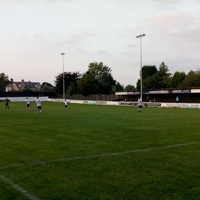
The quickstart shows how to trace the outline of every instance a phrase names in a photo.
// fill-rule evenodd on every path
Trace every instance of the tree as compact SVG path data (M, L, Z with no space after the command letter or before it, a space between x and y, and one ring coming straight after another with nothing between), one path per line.
M74 85L75 89L76 90L73 90L74 93L77 89L77 85L79 78L80 80L81 74L78 72L72 72L74 73L68 72L64 72L65 88L66 89L65 93L71 85L72 84ZM58 94L62 94L63 90L63 73L60 73L57 77L56 75L55 86L56 84L55 88L56 86L56 91Z
M136 90L136 88L132 85L127 85L124 90L127 92L132 92Z
M78 82L78 90L81 94L85 95L92 94L96 94L97 90L97 82L90 72L88 71L87 71Z
M87 72L85 73L79 81L78 84L78 88L81 93L85 95L92 94L109 94L113 89L113 88L117 89L115 88L117 87L112 87L116 85L116 81L113 78L111 72L112 70L101 62L100 63L94 62L89 64Z
M156 74L152 75L154 76L150 76L143 80L143 88L146 89L155 89L156 85L155 78L156 78Z
M158 78L157 82L158 80L158 85L157 89L163 88L167 88L169 85L169 79L171 74L169 72L168 66L164 64L166 63L162 62L160 65L159 69L157 73L158 73Z
M4 74L6 73L1 73L0 76L0 89L1 93L3 91L5 91L6 83L9 82L8 78L9 77Z
M112 89L113 85L115 85L115 81L112 76L111 74L112 70L101 62L100 63L94 62L92 63L90 63L88 67L90 72L96 81L97 85L97 91L95 92L103 94L108 94Z
M43 91L51 91L51 93L54 89L54 88L51 84L47 82L43 82L41 86Z
M116 82L115 85L115 91L123 91L124 90L124 86L122 85L118 82Z
M152 77L155 73L159 72L158 71L155 65L151 66L150 64L149 66L147 65L145 66L143 66L142 69L142 76L143 80L144 80L149 77Z
M145 89L152 89L151 80L153 75L157 73L158 71L156 67L157 66L152 65L154 66L149 65L149 66L147 65L145 66L143 66L142 69L142 88ZM141 83L140 78L137 82L136 86L138 91L139 89L140 91L140 85Z
M75 83L71 83L69 87L67 89L67 94L72 95L76 93L76 89L77 89L74 84Z
M180 72L176 71L171 79L169 84L170 88L180 88L182 84L182 83L186 76L185 72Z
M186 76L181 85L183 87L200 87L200 73L199 71L195 72L194 71L190 71Z
M155 79L155 75L158 71L156 67L157 66L152 65L154 66L143 66L142 70L143 86L144 89L154 89L155 85L154 81ZM140 83L139 86L140 88ZM154 79L153 77L154 75Z
M164 62L162 62L158 70L157 69L155 66L143 66L142 69L142 79L143 83L142 88L145 89L155 89L166 88L169 86L170 76L171 75L168 71L168 66L166 66ZM138 80L137 83L137 90L141 89L140 88L140 80Z

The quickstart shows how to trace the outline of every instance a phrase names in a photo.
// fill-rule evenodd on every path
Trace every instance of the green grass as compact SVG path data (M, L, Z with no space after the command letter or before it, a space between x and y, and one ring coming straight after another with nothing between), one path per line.
M30 112L26 110L25 103L10 103L10 110L5 110L0 102L0 173L0 200L6 200L10 199L19 200L31 199L50 200L75 199L97 199L126 200L141 199L192 200L200 199L200 125L199 121L200 113L199 109L159 108L144 108L142 113L138 113L136 107L124 106L106 106L69 104L69 110L64 110L64 104L58 103L43 102L43 111L39 116L36 112L34 103L32 103Z

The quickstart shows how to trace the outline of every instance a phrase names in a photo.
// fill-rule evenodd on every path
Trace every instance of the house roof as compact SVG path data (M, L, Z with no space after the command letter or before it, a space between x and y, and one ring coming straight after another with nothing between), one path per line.
M37 87L42 85L38 82L29 82L31 81L27 82L24 81L20 82L12 82L15 83L18 88L20 88L23 84L24 86L24 88L28 88L32 89L33 88L37 88Z

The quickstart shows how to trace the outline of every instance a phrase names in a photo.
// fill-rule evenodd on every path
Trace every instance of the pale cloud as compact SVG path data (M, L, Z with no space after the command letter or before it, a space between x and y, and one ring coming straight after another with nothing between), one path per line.
M77 45L81 43L81 42L85 42L89 40L93 40L92 39L97 37L97 34L92 32L86 31L82 31L84 32L81 32L77 34L78 33L73 34L68 37L67 42L68 44Z
M96 51L97 54L102 55L107 55L106 51L102 49L100 49Z
M63 2L65 3L70 2L75 0L9 0L11 1L5 0L1 0L0 3L0 4L4 4L19 3L30 3L31 2L40 3L44 2L48 3L52 3L55 2L53 3L58 2L56 3Z
M123 5L128 6L126 5L130 6L130 5L138 7L138 5L143 5L143 8L145 8L145 6L153 6L161 10L167 10L174 9L172 10L176 9L176 6L181 4L184 1L182 0L139 0L141 1L135 0L113 0L111 1L119 3L122 7Z
M177 5L181 4L183 1L181 0L175 0L177 1L173 0L145 0L148 2L157 6L158 6L158 8L163 10L164 9L175 9Z
M181 29L182 30L190 28L195 22L194 23L195 19L194 16L191 14L183 13L179 13L175 12L177 13L170 13L157 16L155 16L149 19L149 26L153 29L154 29L159 32L176 32L176 31Z

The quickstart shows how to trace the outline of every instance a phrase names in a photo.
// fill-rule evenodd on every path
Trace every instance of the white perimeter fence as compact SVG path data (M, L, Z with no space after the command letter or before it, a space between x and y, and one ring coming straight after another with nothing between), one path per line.
M168 103L150 102L144 102L143 105L149 107L157 107L178 108L200 108L200 103ZM107 101L81 100L74 100L68 99L68 102L71 103L83 104L98 105L116 105L133 106L137 106L137 102L123 102L111 101ZM11 102L25 102L27 97L7 97ZM41 101L59 102L63 102L63 100L61 99L49 99L48 96L42 96L44 97L39 97ZM36 101L36 97L28 97L30 101ZM0 96L0 101L5 101L6 97L1 97Z
M12 102L25 102L27 97L0 97L0 101L5 101L6 98L10 100ZM42 97L39 97L41 101L47 101L50 99L46 96ZM38 97L28 97L30 101L36 101L36 98Z
M159 107L176 108L200 108L200 103L168 103L150 102L143 102L144 106L151 107ZM126 102L108 101L102 101L80 100L73 100L69 99L68 102L71 103L85 104L98 105L116 105L137 106L137 102ZM63 102L63 100L61 99L49 99L49 101L54 102Z

